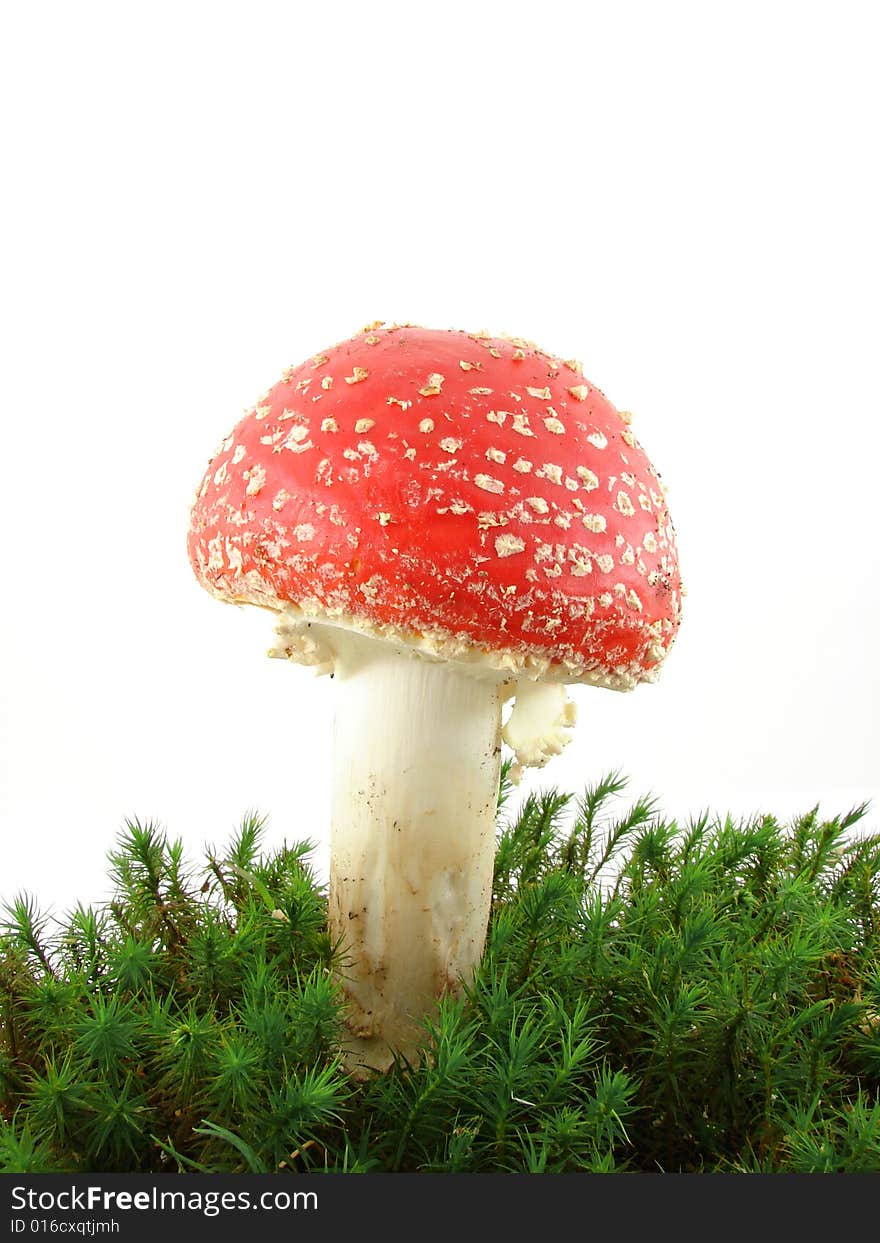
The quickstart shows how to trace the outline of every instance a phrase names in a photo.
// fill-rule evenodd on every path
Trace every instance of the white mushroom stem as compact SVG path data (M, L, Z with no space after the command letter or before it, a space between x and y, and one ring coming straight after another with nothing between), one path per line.
M331 932L341 951L342 981L349 1005L348 1066L387 1068L395 1050L412 1059L439 996L472 978L483 951L490 906L501 755L503 701L515 692L517 698L502 735L517 757L511 774L517 779L522 766L542 766L569 741L575 711L560 683L542 683L471 663L440 659L393 640L368 636L347 626L306 621L294 613L281 617L276 628L279 642L269 654L311 666L321 673L334 672L337 697L334 732L329 904Z
M423 1018L435 1012L437 997L472 977L483 951L490 906L501 755L501 685L443 662L430 660L382 643L349 635L337 648L331 840L330 907L331 933L342 945L343 983L349 1002L349 1065L387 1068L394 1049L411 1058L424 1029Z

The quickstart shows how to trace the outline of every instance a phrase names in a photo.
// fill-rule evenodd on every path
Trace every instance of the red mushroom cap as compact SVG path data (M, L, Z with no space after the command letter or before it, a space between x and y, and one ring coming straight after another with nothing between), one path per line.
M680 614L680 581L674 534L658 475L621 414L582 376L579 363L560 360L523 340L415 327L375 325L289 371L239 423L210 463L193 508L187 550L203 587L223 599L321 618L448 655L483 655L496 667L626 689L654 676L677 631Z

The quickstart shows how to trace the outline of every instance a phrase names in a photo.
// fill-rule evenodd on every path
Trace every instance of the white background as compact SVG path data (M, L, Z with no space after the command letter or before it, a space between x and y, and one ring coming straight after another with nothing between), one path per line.
M47 4L8 8L0 41L2 304L0 667L3 703L0 895L28 889L59 910L104 892L104 858L126 816L157 820L196 855L205 841L221 843L248 808L268 814L271 842L311 836L326 867L330 684L266 657L270 619L216 603L196 585L184 549L189 501L216 444L283 369L379 318L520 335L585 364L586 376L635 417L634 429L666 480L688 590L682 631L659 684L628 695L577 687L580 724L567 753L530 781L578 789L612 767L630 774L632 794L653 790L671 816L713 809L790 815L819 801L829 815L878 794L878 303L877 80L870 4L541 3L201 4Z

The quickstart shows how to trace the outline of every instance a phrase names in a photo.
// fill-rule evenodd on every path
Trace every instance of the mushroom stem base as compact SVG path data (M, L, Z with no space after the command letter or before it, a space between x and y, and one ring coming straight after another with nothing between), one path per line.
M501 755L501 686L436 662L361 640L336 660L337 699L334 732L334 778L331 833L330 922L334 940L341 945L340 972L348 1004L349 1037L345 1049L348 1068L387 1069L396 1051L411 1061L425 1032L424 1019L436 1014L438 998L472 977L483 951L490 907Z

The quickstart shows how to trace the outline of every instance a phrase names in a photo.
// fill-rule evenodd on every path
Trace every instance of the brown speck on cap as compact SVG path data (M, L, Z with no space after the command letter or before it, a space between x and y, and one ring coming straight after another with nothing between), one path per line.
M369 375L368 369L358 366L353 366L352 376L344 376L346 384L353 384L361 382L366 379Z
M418 390L420 395L425 396L435 396L440 395L445 378L442 374L436 373L432 373L428 378L427 384Z
M584 384L571 386L567 390L577 401L585 401L589 393L589 387Z

